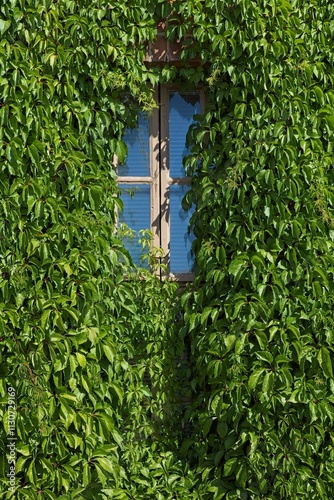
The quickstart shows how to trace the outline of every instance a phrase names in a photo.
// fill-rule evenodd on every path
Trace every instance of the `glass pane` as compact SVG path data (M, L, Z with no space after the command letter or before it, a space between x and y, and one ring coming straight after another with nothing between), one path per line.
M192 269L194 261L191 251L192 243L194 239L194 235L188 232L189 221L193 212L192 208L187 211L183 210L182 205L182 200L190 186L182 185L171 185L170 188L170 271L173 273L190 272Z
M123 140L126 144L128 148L128 154L124 164L118 167L118 176L150 176L150 160L149 147L150 129L149 122L150 120L148 115L144 113L140 113L138 119L138 126L133 129L127 129L123 137Z
M123 202L123 212L120 212L118 216L119 223L124 223L137 233L141 230L145 230L150 229L150 184L121 184L121 198ZM145 253L142 249L138 242L138 234L136 234L134 238L126 236L122 238L125 247L130 253L134 263L143 267L141 256ZM148 267L146 264L144 267Z
M169 137L170 135L169 148L170 174L172 178L185 176L184 168L182 162L183 157L190 153L186 145L186 135L190 125L194 123L193 116L196 114L200 114L201 109L200 102L200 91L195 92L171 92L169 96Z

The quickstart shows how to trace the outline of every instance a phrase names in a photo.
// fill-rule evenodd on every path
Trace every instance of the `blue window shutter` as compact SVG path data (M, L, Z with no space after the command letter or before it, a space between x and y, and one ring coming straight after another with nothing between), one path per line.
M123 202L123 212L119 212L119 222L125 224L136 233L141 230L150 230L150 184L121 184L121 198ZM125 237L123 238L124 246L129 252L135 264L139 266L143 266L142 259L143 252L141 246L138 242L138 233L135 238Z
M150 159L149 140L150 136L149 117L146 113L140 113L138 117L138 126L133 129L127 129L123 137L123 140L126 144L128 148L128 152L126 160L123 165L120 165L118 172L119 176L150 176Z
M189 232L189 223L193 210L190 209L186 211L182 208L182 200L190 186L184 185L171 185L170 188L170 271L173 273L186 273L192 271L194 260L191 249L194 238L193 234Z
M169 96L169 153L170 175L173 178L180 177L184 177L185 173L182 161L185 155L189 154L189 151L186 145L186 136L190 125L194 123L193 116L200 113L201 109L200 98L200 91L196 92L181 93L177 92L171 92Z

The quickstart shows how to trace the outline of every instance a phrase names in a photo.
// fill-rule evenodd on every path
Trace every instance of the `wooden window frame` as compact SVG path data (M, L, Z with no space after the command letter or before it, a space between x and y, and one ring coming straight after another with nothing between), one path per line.
M153 235L152 242L152 246L162 248L163 254L161 262L166 270L160 269L159 273L160 279L169 279L180 282L188 282L194 279L194 272L178 273L170 273L170 185L191 185L191 177L177 177L173 178L170 176L169 155L169 96L171 92L199 93L201 113L203 113L205 108L205 96L203 87L199 86L191 90L183 90L178 86L170 84L163 84L158 87L155 92L155 99L158 106L150 115L149 124L150 129L149 148L150 176L118 176L117 181L120 186L123 184L147 184L151 186L150 195L150 229ZM116 157L115 159L116 165L118 164Z

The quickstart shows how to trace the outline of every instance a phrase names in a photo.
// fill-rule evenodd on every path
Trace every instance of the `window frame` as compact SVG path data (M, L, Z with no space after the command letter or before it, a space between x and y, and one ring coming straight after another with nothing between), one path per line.
M149 117L149 154L150 176L117 176L117 182L119 186L133 183L150 185L150 230L153 236L152 241L152 246L161 248L163 252L160 262L164 265L157 274L163 279L169 279L180 282L188 282L194 279L194 272L172 273L170 269L170 185L191 185L191 177L170 177L170 155L169 146L170 142L169 125L169 95L173 92L195 93L200 95L200 114L204 113L206 102L203 86L197 86L193 89L184 89L177 85L171 84L162 84L157 87L154 97L158 107L152 111ZM114 165L119 165L116 156Z

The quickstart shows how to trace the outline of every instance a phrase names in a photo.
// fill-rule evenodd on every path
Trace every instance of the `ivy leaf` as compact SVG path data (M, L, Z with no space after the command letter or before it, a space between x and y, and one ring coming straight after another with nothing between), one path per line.
M81 367L85 367L86 365L86 357L81 353L77 352L76 355L77 361L78 359L79 364Z
M106 486L107 479L106 475L102 472L101 468L96 464L95 463L95 467L99 480L104 488L105 484Z
M327 498L327 491L325 487L325 485L322 479L320 478L319 477L316 481L316 488L321 498Z
M122 141L121 140L116 142L116 150L115 152L119 162L122 163L125 161L127 154L127 148L126 144Z
M110 345L104 344L103 346L103 350L106 356L112 364L115 358L115 351Z
M108 458L104 457L96 457L95 460L100 464L102 468L108 472L114 474L115 471L114 470L113 463Z
M236 259L232 260L229 266L229 271L232 275L236 276L241 269L245 266L245 261L240 259Z
M331 358L330 354L327 348L325 347L321 347L318 354L318 360L321 367L325 376L332 378L333 378L333 372Z
M314 92L316 96L317 100L320 105L323 105L324 103L324 95L322 90L319 86L315 86L313 89Z
M262 385L262 391L266 396L267 394L272 392L272 390L274 382L274 376L273 372L270 372L265 374Z
M248 383L248 388L251 390L255 389L256 385L257 385L260 378L263 373L265 373L266 370L263 368L258 368L253 372L249 378Z
M2 35L8 30L11 25L11 22L8 20L6 20L0 19L0 32Z
M109 384L109 388L116 394L121 404L122 404L123 398L123 392L119 384L115 382L110 382Z
M229 476L233 473L237 466L238 462L238 458L234 457L235 458L231 458L224 464L223 475L225 477Z

